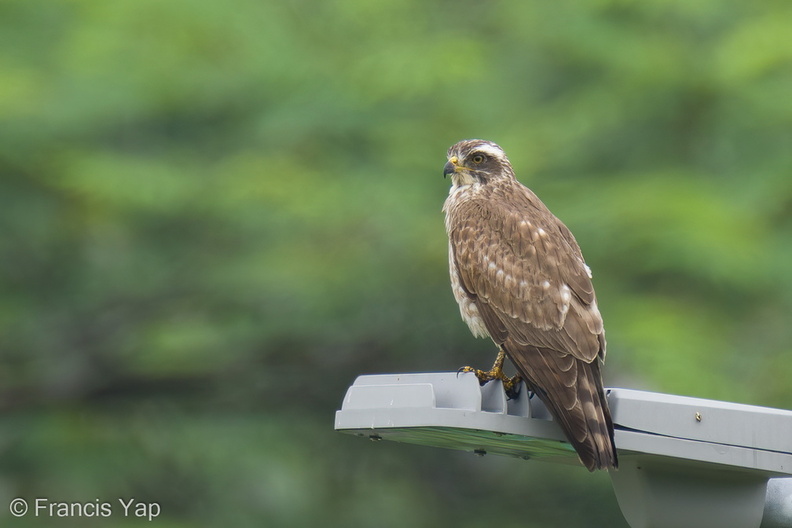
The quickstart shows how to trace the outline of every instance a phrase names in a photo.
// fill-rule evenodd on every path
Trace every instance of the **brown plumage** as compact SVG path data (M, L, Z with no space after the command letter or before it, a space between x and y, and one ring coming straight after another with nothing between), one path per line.
M589 470L617 467L617 456L613 440L613 427L603 388L600 367L605 355L604 330L590 276L575 238L562 222L553 215L534 193L516 180L510 162L501 148L494 143L481 140L467 140L450 147L444 173L451 176L452 186L444 206L449 244L449 259L452 288L463 318L475 336L488 336L503 349L527 384L544 402Z

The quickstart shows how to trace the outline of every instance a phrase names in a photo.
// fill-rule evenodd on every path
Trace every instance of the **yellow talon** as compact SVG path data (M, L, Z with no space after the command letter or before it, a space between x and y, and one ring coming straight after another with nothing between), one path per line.
M493 366L490 371L485 371L468 366L461 367L458 372L473 372L479 380L481 385L493 380L501 380L507 393L511 393L516 386L521 382L521 377L517 375L510 377L506 376L503 372L503 364L506 356L504 349L500 346L499 353Z

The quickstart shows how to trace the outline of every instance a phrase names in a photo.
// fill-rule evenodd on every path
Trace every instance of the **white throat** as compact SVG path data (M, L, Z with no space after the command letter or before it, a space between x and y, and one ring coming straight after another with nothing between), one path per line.
M453 173L451 176L452 185L452 189L455 187L461 187L473 185L479 183L468 171L462 171Z

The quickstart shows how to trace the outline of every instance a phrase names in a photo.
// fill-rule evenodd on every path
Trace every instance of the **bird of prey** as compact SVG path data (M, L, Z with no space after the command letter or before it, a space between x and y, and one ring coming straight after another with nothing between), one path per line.
M530 389L544 402L588 470L616 468L618 464L613 438L613 426L603 387L600 369L605 356L606 344L602 320L591 281L591 272L572 233L539 199L535 194L516 179L511 164L501 147L493 142L475 139L462 141L449 148L443 176L451 176L452 187L443 207L449 243L449 261L452 289L463 319L475 336L491 338L499 348L498 357L491 371L462 368L475 372L482 384L493 379L503 379L506 388L511 390L521 377ZM501 370L505 356L510 359L520 375L507 378Z

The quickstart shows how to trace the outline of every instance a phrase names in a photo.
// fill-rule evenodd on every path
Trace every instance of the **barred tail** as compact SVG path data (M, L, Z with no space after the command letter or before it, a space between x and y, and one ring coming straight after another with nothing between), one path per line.
M587 363L572 356L551 349L517 345L508 341L503 346L530 389L534 391L545 404L586 467L591 471L618 467L618 460L614 442L613 425L602 382L599 359Z

